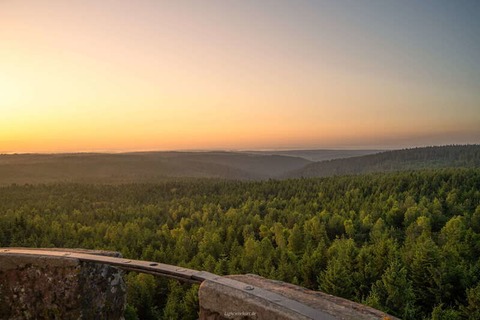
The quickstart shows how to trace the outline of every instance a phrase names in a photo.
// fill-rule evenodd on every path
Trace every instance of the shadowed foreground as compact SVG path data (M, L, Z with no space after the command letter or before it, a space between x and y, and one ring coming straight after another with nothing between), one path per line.
M121 275L121 270L134 271L173 278L183 281L201 283L199 292L200 304L200 319L316 319L320 320L341 319L396 319L379 311L347 300L278 281L269 280L255 275L239 275L223 277L207 272L183 268L154 262L124 259L118 253L73 249L47 249L3 248L0 252L0 319L73 319L98 317L113 319L121 319L125 306L126 291Z

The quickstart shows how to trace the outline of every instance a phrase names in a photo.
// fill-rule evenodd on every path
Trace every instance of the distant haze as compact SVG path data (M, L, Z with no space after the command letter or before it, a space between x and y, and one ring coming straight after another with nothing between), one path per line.
M355 149L386 149L433 145L480 143L480 2L475 0L447 1L311 1L255 0L237 1L68 0L0 1L0 153L161 150Z
M254 152L139 152L110 154L104 153L36 154L0 155L0 185L70 182L89 183L120 183L159 182L177 178L206 178L248 180L277 179L307 177L319 177L377 172L455 167L460 168L480 167L480 145L466 145L420 148L381 152L373 150L302 150Z

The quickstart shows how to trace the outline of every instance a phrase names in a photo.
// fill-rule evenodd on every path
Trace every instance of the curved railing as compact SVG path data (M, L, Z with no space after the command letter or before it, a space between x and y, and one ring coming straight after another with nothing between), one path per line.
M297 315L299 319L306 319L325 320L338 319L344 317L338 317L281 294L239 281L208 272L195 270L156 262L128 259L117 257L111 255L95 254L88 250L74 249L44 249L22 248L0 248L0 258L7 258L13 256L41 257L54 258L75 259L79 261L104 264L119 268L126 271L132 271L176 279L182 281L194 283L202 283L206 281L212 285L222 287L222 290L226 290L238 293L243 297L247 297L263 304L288 311L288 313ZM383 319L377 315L377 319ZM364 307L368 309L372 308Z

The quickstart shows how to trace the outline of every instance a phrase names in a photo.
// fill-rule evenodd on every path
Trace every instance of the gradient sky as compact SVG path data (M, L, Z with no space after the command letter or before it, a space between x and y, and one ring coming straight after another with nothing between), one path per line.
M338 1L221 0L217 1L95 0L0 0L0 152L46 152L211 149L366 148L391 148L458 143L480 143L480 0Z

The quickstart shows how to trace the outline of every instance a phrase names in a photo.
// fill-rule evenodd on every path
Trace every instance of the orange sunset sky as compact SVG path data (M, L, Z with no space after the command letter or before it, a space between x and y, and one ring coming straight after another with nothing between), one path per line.
M187 1L2 0L0 4L0 153L213 149L391 148L439 144L480 143L480 3L476 1Z

